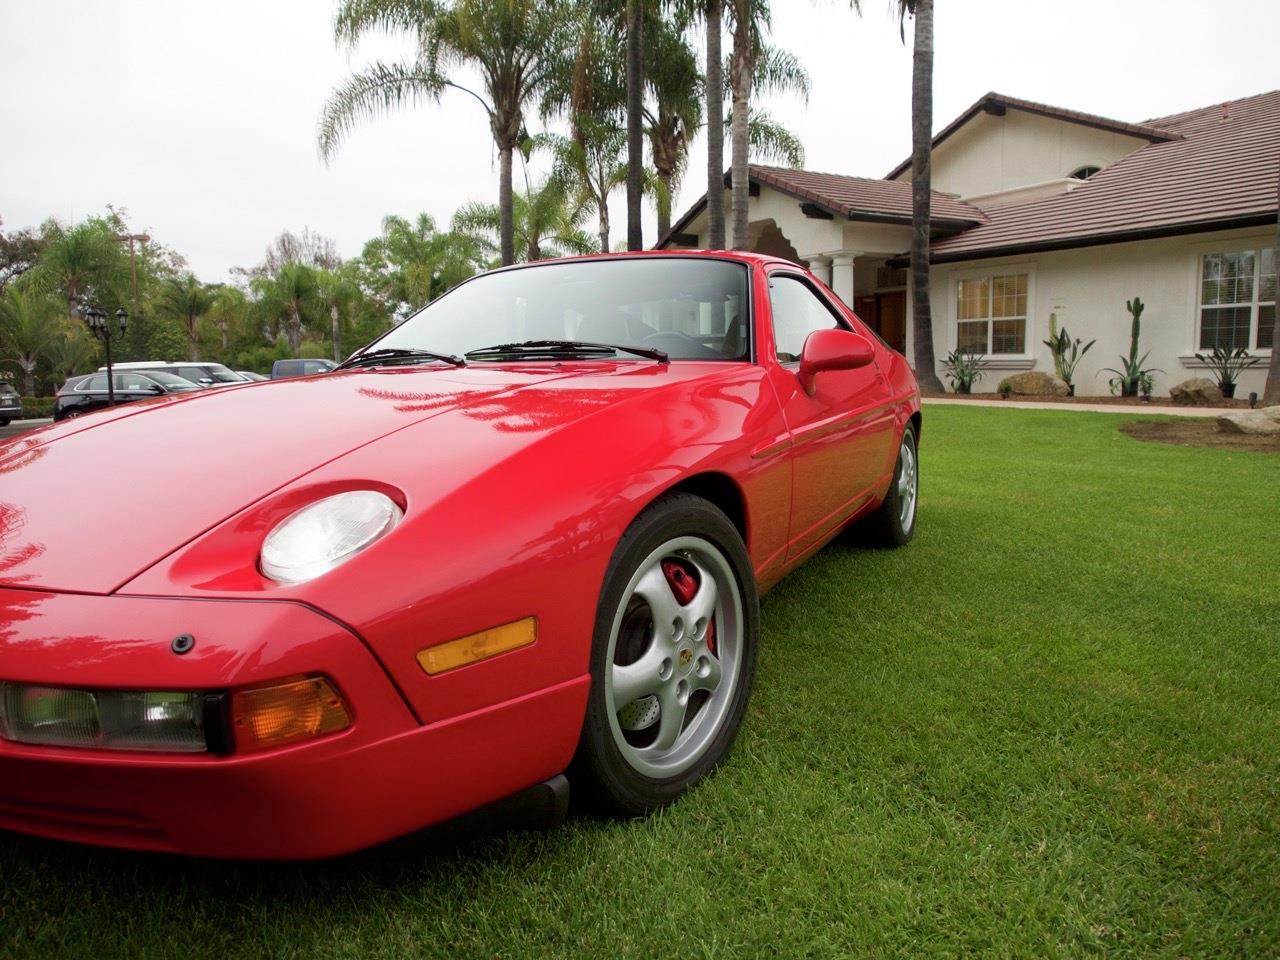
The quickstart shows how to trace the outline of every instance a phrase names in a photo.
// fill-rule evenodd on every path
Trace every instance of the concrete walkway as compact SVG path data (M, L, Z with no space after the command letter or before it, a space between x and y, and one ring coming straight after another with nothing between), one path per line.
M1062 403L1025 400L985 400L941 398L925 397L923 403L928 405L972 406L1083 412L1096 412L1135 415L1171 415L1185 417L1215 417L1228 412L1241 412L1227 408L1213 408L1149 404L1131 405L1096 403Z

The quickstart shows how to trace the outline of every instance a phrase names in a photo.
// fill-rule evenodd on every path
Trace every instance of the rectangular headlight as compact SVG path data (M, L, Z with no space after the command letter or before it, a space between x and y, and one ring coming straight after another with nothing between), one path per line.
M203 752L209 749L205 731L205 693L193 691L137 691L91 690L5 682L0 683L0 736L13 741L36 745L140 751L180 752Z

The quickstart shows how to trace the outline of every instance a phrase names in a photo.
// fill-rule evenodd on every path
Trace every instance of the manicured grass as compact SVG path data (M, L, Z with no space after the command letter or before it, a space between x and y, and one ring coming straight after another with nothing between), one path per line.
M578 819L555 831L490 837L439 853L300 867L221 865L127 855L0 836L0 956L295 957L923 957L977 952L997 956L1276 956L1280 938L1280 456L1144 444L1118 433L1119 415L934 407L925 412L921 527L913 545L896 553L830 547L765 599L761 668L747 725L728 766L682 802L645 822L615 823Z

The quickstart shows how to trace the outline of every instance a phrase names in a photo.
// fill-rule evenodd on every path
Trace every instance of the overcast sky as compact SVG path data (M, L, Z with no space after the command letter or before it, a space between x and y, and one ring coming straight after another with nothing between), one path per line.
M257 263L266 244L283 229L309 228L333 238L343 256L355 256L388 212L411 217L426 209L444 226L457 206L472 199L497 200L496 163L484 113L463 94L361 126L326 167L315 149L315 120L328 91L349 71L374 56L398 56L404 41L388 38L340 52L331 39L331 0L0 0L0 216L6 230L35 225L51 215L67 222L102 212L108 203L127 209L132 225L177 250L204 281L226 280L230 267ZM1070 4L1001 0L939 0L936 28L935 130L988 90L1133 121L1280 88L1280 4L1272 0L1076 0ZM810 103L783 98L765 105L804 142L810 170L881 177L909 152L910 58L884 0L864 0L861 20L838 0L774 0L774 42L800 55L813 77ZM676 213L701 196L706 155L698 142ZM613 203L614 243L625 236L624 196ZM655 240L651 213L644 239Z

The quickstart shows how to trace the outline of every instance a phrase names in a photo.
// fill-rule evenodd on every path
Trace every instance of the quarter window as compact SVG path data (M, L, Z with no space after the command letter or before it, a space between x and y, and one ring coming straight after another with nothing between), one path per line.
M1261 249L1205 254L1201 260L1200 306L1199 315L1199 349L1210 350L1219 347L1229 350L1244 349L1270 350L1273 345L1277 289L1275 254L1273 249Z
M775 274L770 277L770 297L776 353L779 361L785 363L799 361L807 335L815 331L846 326L827 304L803 281L796 277L784 274Z
M967 353L998 355L1020 355L1026 352L1028 293L1028 273L989 275L958 280L957 289L957 350Z

